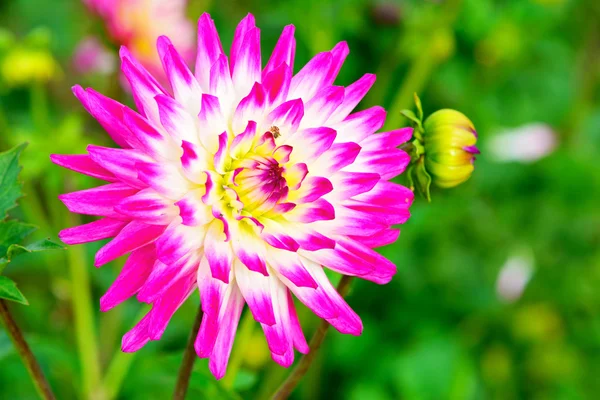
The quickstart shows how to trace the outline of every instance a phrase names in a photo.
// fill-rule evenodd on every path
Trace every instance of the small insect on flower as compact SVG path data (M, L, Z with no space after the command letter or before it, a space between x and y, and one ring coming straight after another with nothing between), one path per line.
M236 28L230 56L224 54L213 20L205 13L199 20L195 75L189 69L167 37L158 38L158 51L171 88L165 89L124 47L121 51L122 70L131 85L137 112L88 88L74 87L75 95L121 148L89 146L87 155L52 155L53 163L110 182L103 186L59 196L71 212L104 217L94 222L61 231L61 240L71 244L114 238L97 252L94 265L100 266L129 253L120 275L101 300L101 311L107 311L137 293L137 300L152 304L152 310L123 338L122 349L128 352L142 348L150 340L159 340L176 309L198 288L204 314L195 345L198 356L210 358L209 367L217 379L224 376L240 316L245 304L262 327L273 359L284 367L293 364L294 348L303 353L309 352L295 309L292 294L342 333L357 335L363 331L362 321L334 289L323 268L383 284L389 282L396 271L395 265L372 249L396 241L400 231L392 226L407 221L414 193L388 180L403 172L411 158L398 147L412 136L412 127L377 134L387 115L381 106L351 113L376 80L370 73L347 87L332 85L349 51L346 42L316 56L294 76L294 26L286 26L266 66L262 67L259 30L250 14Z

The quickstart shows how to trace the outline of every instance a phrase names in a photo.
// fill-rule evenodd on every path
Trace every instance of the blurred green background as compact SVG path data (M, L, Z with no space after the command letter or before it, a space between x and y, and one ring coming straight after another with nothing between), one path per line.
M347 85L368 71L378 74L378 82L360 107L382 104L389 110L388 127L406 124L397 111L411 106L413 92L419 92L426 114L445 107L461 110L472 119L478 131L481 153L472 180L452 191L433 190L431 204L418 197L398 242L380 251L397 264L399 272L388 286L355 280L348 301L361 316L365 327L361 337L343 336L332 329L316 362L292 398L297 399L596 399L600 390L600 105L600 3L596 0L387 0L195 1L188 3L188 16L195 21L203 11L210 11L227 48L236 24L248 12L253 12L262 31L263 57L268 55L284 25L295 23L298 41L296 71L316 52L329 50L336 42L347 39L351 52L336 83ZM108 137L71 95L70 86L80 82L131 105L130 97L120 88L118 72L81 74L74 70L72 59L77 44L88 35L98 36L112 53L118 48L107 38L104 25L77 0L3 0L0 5L0 150L28 141L22 160L26 196L13 215L40 226L39 237L56 237L58 230L81 222L79 217L68 214L56 194L94 186L98 182L50 164L49 153L83 153L87 144L108 145ZM119 272L122 260L95 270L92 258L100 243L24 257L10 264L5 273L16 281L32 305L11 307L60 399L106 399L103 387L120 388L109 397L124 399L169 399L198 302L195 295L176 313L161 341L150 344L134 355L119 354L120 336L134 324L142 308L134 299L103 315L98 310L98 300ZM289 372L272 362L258 327L247 349L233 348L243 354L241 371L231 386L218 383L209 375L205 359L197 361L188 398L267 398ZM0 399L36 399L36 393L5 332L0 329ZM541 123L557 143L552 152L541 159L524 161L497 156L540 144L533 140L517 143L498 140L509 130ZM301 308L300 315L307 338L316 330L318 318ZM13 59L20 49L31 49L37 58L20 64Z

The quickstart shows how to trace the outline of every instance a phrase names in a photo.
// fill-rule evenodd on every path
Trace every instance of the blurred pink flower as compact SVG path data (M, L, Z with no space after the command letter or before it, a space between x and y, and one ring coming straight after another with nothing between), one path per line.
M59 236L68 245L114 238L96 253L95 265L100 266L126 254L130 255L115 283L101 299L101 310L107 311L137 293L137 299L154 307L123 339L123 351L136 351L152 340L159 340L173 314L198 287L204 314L196 342L197 355L210 359L209 368L218 379L224 376L241 312L245 304L262 327L273 359L284 367L293 364L294 348L303 353L310 351L299 324L291 294L341 332L358 336L363 328L361 320L330 283L324 268L383 284L390 281L397 267L372 249L395 242L400 232L392 226L406 222L414 195L409 189L388 180L403 172L411 158L397 147L412 137L411 127L378 134L387 114L381 106L351 113L376 80L370 73L347 87L332 85L349 51L344 41L330 51L318 54L293 77L295 51L294 26L286 26L266 66L262 67L259 31L251 14L242 20L235 31L230 58L225 55L213 21L206 13L200 18L195 76L167 37L159 37L158 49L173 95L166 91L126 48L121 50L122 70L131 86L138 113L90 89L75 86L74 93L122 149L89 146L85 155L52 155L55 164L111 182L107 185L59 196L70 211L104 217L92 223L63 230Z
M115 55L108 50L96 37L86 37L80 42L75 50L72 62L75 69L79 74L97 73L105 75L110 74L115 71L117 61Z
M548 155L554 151L557 146L557 136L553 129L548 125L541 123L533 123L516 128L504 131L491 138L488 142L486 151L491 154L491 157L501 162L519 162L528 163L536 161Z
M101 17L105 22L109 35L117 44L126 46L141 64L163 82L164 74L156 48L156 41L159 36L166 35L172 38L173 42L188 65L193 60L195 41L193 24L186 17L185 12L188 0L84 0L89 9Z

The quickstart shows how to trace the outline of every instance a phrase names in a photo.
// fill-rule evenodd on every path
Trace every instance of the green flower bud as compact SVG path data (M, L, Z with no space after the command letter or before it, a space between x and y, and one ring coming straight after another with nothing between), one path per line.
M476 146L477 138L477 133L473 124L465 115L457 111L449 109L444 109L436 112L428 117L423 125L423 139L425 168L431 176L433 183L442 188L449 188L454 187L468 180L474 169L475 155L480 153Z
M423 112L420 100L415 93L415 101L417 113L409 110L403 110L401 114L411 121L414 128L413 139L402 147L411 157L411 162L407 170L406 176L410 190L417 190L430 202L430 187L432 183L442 188L449 188L457 186L469 179L474 169L475 155L480 153L476 146L477 138L477 133L473 124L465 115L457 111L449 109L440 110L434 113L423 122Z

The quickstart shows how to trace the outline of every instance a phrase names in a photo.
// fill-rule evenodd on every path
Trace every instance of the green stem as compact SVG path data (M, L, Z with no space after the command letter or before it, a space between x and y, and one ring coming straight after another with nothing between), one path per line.
M102 385L105 391L107 400L113 400L119 395L122 385L130 369L132 363L137 353L123 353L120 348L115 353L107 369ZM143 306L135 321L139 321L146 315L149 310L149 306Z
M285 381L281 385L272 397L272 400L283 400L288 399L290 395L296 387L302 378L307 372L324 340L327 331L330 325L327 321L323 320L311 340L309 345L310 349L309 353L304 355ZM340 281L337 287L337 291L342 297L346 295L349 289L352 277L348 276L343 276Z
M254 332L255 322L252 313L247 310L243 318L232 353L228 366L228 370L226 375L222 381L222 386L226 388L232 388L239 370L242 364L244 352L252 336L253 330Z
M0 318L3 322L10 338L18 352L19 355L25 365L40 397L45 400L54 400L55 397L46 379L40 366L31 350L18 326L12 317L5 301L0 298Z
M100 363L92 304L89 275L87 270L88 266L84 246L71 246L68 251L68 263L70 268L72 289L72 301L75 323L75 331L82 374L82 383L84 396L89 399L103 399L104 396L100 386ZM71 226L80 224L79 218L70 213L69 220Z
M188 389L191 374L194 363L197 357L194 346L196 336L199 330L203 314L201 305L199 307L198 312L197 312L193 327L190 333L181 366L179 370L178 377L173 397L173 400L184 400Z

